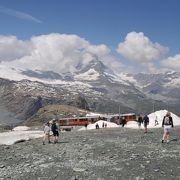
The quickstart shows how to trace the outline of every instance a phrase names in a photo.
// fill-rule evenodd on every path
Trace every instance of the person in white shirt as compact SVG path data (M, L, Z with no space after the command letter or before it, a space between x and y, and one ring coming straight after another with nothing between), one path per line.
M50 124L51 123L47 122L44 127L44 132L43 145L45 145L46 138L47 140L48 138L48 143L52 143L50 141L50 133L51 127L50 129Z

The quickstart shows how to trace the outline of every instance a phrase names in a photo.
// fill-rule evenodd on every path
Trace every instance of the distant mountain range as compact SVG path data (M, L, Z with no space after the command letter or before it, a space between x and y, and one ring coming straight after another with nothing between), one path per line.
M20 122L29 118L37 112L43 106L51 104L61 104L74 106L92 111L108 113L126 113L130 112L141 113L150 113L157 110L163 109L167 109L180 116L179 106L180 108L180 73L176 72L171 72L155 74L145 74L141 73L137 74L127 74L123 73L119 74L115 74L113 70L103 64L98 58L94 58L86 67L82 68L81 63L76 67L77 71L73 72L59 73L51 71L44 71L28 69L5 68L0 67L0 124L5 123Z

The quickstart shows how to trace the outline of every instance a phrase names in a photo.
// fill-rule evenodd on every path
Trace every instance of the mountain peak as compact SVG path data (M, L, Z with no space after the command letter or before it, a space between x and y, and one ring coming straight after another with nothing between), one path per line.
M84 73L90 70L90 69L94 69L97 73L102 74L106 72L107 73L113 74L115 73L100 60L99 59L97 56L94 56L93 60L91 60L87 66L81 69L76 73L80 74L78 73Z

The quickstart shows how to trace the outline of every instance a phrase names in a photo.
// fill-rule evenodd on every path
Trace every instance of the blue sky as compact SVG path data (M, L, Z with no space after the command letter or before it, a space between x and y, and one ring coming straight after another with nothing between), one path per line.
M17 37L17 39L24 40L28 40L33 36L37 36L45 34L57 33L62 34L74 34L86 39L90 43L94 45L103 44L110 48L115 58L120 57L123 63L128 64L141 62L140 61L138 56L134 61L125 51L125 47L120 47L119 53L116 51L119 44L123 42L129 33L134 32L139 33L143 32L143 37L149 38L150 42L159 44L163 47L168 48L168 52L164 49L162 54L157 57L162 59L166 51L166 69L168 64L171 64L169 59L169 57L174 58L172 62L180 62L179 56L175 58L180 52L180 23L179 19L180 15L180 0L32 0L28 1L22 0L0 0L0 20L1 26L0 31L0 35L5 36L13 35ZM156 54L161 52L160 47ZM130 61L124 60L130 58ZM133 38L138 34L134 34ZM156 66L159 66L156 61Z

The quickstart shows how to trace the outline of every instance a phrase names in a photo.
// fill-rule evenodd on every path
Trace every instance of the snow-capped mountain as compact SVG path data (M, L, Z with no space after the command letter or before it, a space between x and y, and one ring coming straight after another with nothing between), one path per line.
M161 100L162 100L166 102L172 101L173 102L178 102L180 98L180 73L178 72L165 72L167 73L153 74L144 74L140 73L135 75L129 75L133 80L130 82L135 82L137 87L138 87L148 96L154 99Z
M119 111L123 112L150 113L154 110L171 108L171 111L178 114L178 107L180 100L180 73L175 72L160 74L114 74L113 70L104 65L98 58L94 58L85 68L80 65L76 67L76 71L72 72L68 72L60 74L52 71L44 71L28 69L19 69L0 66L0 112L8 112L6 117L9 117L9 112L13 116L18 119L24 120L36 113L39 108L47 104L65 104L77 106L77 107L89 109L93 111L118 113Z

